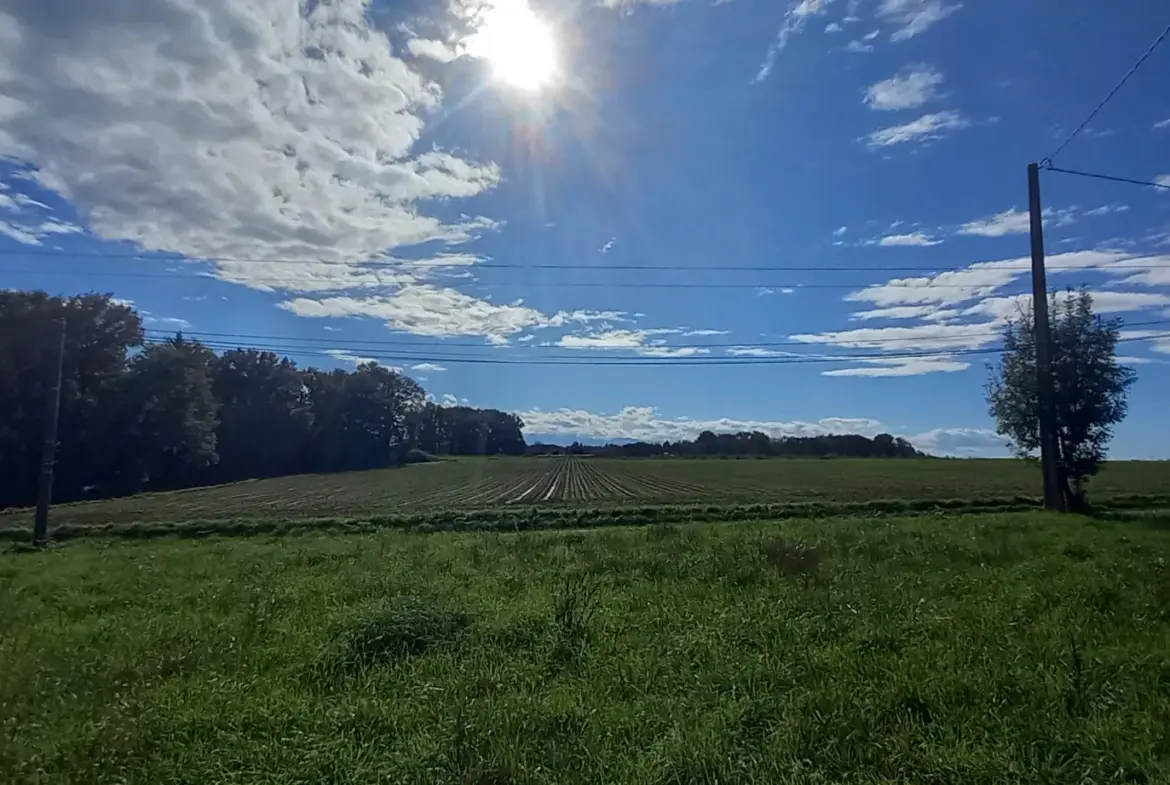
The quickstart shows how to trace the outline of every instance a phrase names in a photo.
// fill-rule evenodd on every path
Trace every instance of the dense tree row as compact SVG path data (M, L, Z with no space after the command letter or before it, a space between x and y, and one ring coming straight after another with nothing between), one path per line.
M4 291L0 293L0 507L31 504L35 498L46 403L59 346L59 319L65 318L66 328L54 497L63 501L298 473L343 471L399 465L422 453L466 455L561 453L625 456L824 456L905 457L919 455L907 441L884 434L872 439L855 435L773 439L762 433L715 434L706 430L694 441L565 447L526 445L518 416L495 410L435 405L415 380L372 362L352 371L301 369L288 359L260 349L236 349L219 354L181 334L165 341L145 341L142 320L134 309L106 295L88 294L62 299L39 292Z
M682 440L675 442L639 442L593 446L576 442L567 447L544 444L533 444L528 449L529 454L584 454L620 457L674 456L678 457L749 456L796 457L880 457L899 458L924 456L906 440L886 433L871 438L855 434L772 438L760 431L718 434L704 430L695 440Z
M178 336L168 341L146 343L140 315L106 295L90 294L62 299L39 292L0 292L0 506L31 504L35 496L46 400L59 344L58 318L65 317L66 332L54 496L62 501L304 472L324 472L393 466L406 460L413 449L442 454L524 454L521 419L501 411L433 405L415 380L371 362L352 371L300 369L292 361L258 349L236 349L219 355L197 342Z

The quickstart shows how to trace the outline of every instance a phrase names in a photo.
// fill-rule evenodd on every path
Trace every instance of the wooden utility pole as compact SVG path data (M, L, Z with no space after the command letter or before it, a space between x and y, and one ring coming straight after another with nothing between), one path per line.
M35 547L43 547L47 543L48 521L54 475L58 425L66 331L66 323L64 317L58 319L59 327L59 336L53 380L47 395L44 422L44 434L33 538Z
M1031 163L1028 167L1028 176L1031 246L1031 261L1035 343L1039 405L1039 429L1043 478L1043 492L1045 509L1064 511L1064 498L1060 490L1057 464L1058 456L1054 399L1055 395L1051 366L1051 336L1048 307L1042 213L1039 180L1039 164Z

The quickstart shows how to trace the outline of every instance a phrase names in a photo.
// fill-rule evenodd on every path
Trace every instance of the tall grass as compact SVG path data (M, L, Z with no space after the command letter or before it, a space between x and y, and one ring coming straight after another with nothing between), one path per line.
M1159 518L1113 523L1029 513L946 517L797 520L729 526L690 524L575 532L463 533L423 538L391 529L358 534L187 540L80 540L46 552L0 554L0 783L630 783L1170 783L1170 531Z

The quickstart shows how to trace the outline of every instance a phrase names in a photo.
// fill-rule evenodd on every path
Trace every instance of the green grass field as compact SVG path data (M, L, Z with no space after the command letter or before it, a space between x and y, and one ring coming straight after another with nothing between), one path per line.
M1040 476L1037 467L1014 461L815 459L723 460L556 458L495 458L452 460L388 470L329 475L297 476L54 507L53 524L71 526L155 524L197 521L300 520L318 518L357 519L394 516L442 523L469 511L496 511L507 517L531 516L551 521L571 511L608 511L644 507L732 507L746 505L822 505L830 515L841 506L884 501L915 502L941 500L980 502L995 498L1015 507L1039 497ZM1114 462L1090 485L1090 499L1105 504L1123 497L1142 497L1151 503L1136 506L1170 506L1170 462ZM28 509L0 512L0 529L28 526L32 516Z
M619 528L582 532L319 535L155 541L79 540L51 551L0 553L0 783L25 783L619 783L659 785L690 783L1170 783L1170 518L1106 521L1028 513Z

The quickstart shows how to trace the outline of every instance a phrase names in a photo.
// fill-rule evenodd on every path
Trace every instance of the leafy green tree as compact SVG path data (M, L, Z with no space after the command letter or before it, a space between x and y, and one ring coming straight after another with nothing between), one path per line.
M1091 295L1084 290L1051 296L1049 308L1052 338L1053 405L1057 439L1057 461L1060 489L1066 510L1082 508L1088 479L1100 471L1115 425L1123 420L1127 412L1127 391L1137 377L1132 369L1119 364L1116 354L1120 320L1104 320L1093 313ZM998 433L1009 437L1018 456L1033 457L1040 447L1040 397L1038 393L1036 347L1033 312L1030 304L1008 321L1004 329L1004 355L992 369L986 391L991 416L996 420Z
M92 293L65 298L53 297L43 292L0 291L0 478L0 505L30 504L35 498L46 395L57 357L59 335L58 318L65 318L66 328L54 497L61 501L77 498L107 479L110 436L115 433L110 414L117 408L116 386L126 369L129 350L143 342L142 322L131 308L108 295Z
M219 410L219 424L216 433L216 449L220 458L212 473L214 479L221 482L245 478L277 476L311 470L311 463L308 457L310 434L313 418L301 372L292 361L270 352L253 349L233 349L214 359L211 364L212 388Z
M150 345L132 359L124 384L125 432L122 442L126 447L124 490L135 490L141 487L174 488L192 484L202 471L217 461L216 438L218 406L213 393L211 366L215 359L214 353L200 343L184 339L181 335L164 342Z

